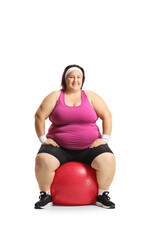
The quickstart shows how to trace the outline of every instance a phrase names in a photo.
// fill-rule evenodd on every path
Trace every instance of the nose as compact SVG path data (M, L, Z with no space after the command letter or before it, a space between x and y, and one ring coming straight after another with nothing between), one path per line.
M77 79L75 78L74 77L73 83L78 83Z

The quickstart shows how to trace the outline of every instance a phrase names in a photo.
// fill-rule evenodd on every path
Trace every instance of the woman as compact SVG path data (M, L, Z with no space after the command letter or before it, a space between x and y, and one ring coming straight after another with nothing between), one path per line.
M110 112L103 99L94 92L82 90L85 79L85 73L83 68L78 65L70 65L65 68L62 76L62 80L61 84L62 88L60 91L54 91L45 98L38 109L35 115L35 127L38 137L42 144L37 154L35 164L35 170L36 178L38 182L40 191L39 201L35 203L35 208L40 209L52 204L52 198L50 194L50 187L54 177L57 168L66 162L76 160L84 162L96 170L97 183L99 188L96 205L106 208L115 208L115 204L110 201L109 192L108 190L112 182L114 176L116 163L114 154L108 145L108 141L111 134L112 126L112 117ZM95 124L99 116L102 121L103 130L103 134L102 136L97 125ZM45 134L45 121L48 117L52 123L48 130L47 136Z

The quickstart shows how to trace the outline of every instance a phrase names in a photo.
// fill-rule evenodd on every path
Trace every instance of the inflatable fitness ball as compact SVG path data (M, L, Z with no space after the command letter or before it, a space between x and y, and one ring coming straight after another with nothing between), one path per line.
M51 185L51 193L53 204L62 205L86 205L93 204L96 202L98 191L98 186L96 176L96 170L84 163L80 162L72 161L74 162L68 162L62 165L55 171L55 175L53 181Z

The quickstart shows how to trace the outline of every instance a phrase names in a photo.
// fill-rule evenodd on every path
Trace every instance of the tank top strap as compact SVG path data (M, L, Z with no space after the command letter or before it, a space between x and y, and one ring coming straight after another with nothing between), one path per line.
M62 89L60 95L59 100L62 105L66 106L65 103L65 93Z
M87 97L84 91L85 90L81 90L82 101L82 105L84 103Z
M61 92L59 98L59 102L61 102L63 104L64 93L65 92L61 90Z

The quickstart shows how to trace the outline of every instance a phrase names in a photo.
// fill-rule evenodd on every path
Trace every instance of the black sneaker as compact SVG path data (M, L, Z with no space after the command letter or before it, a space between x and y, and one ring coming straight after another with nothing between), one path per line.
M115 208L115 204L114 203L110 201L110 197L108 196L109 192L108 191L104 191L102 195L98 195L97 198L96 205L101 207L108 208Z
M41 191L40 194L39 198L40 200L39 201L35 203L35 208L38 209L42 209L47 207L48 206L54 205L52 203L52 199L51 195L47 194L46 193L45 191Z

